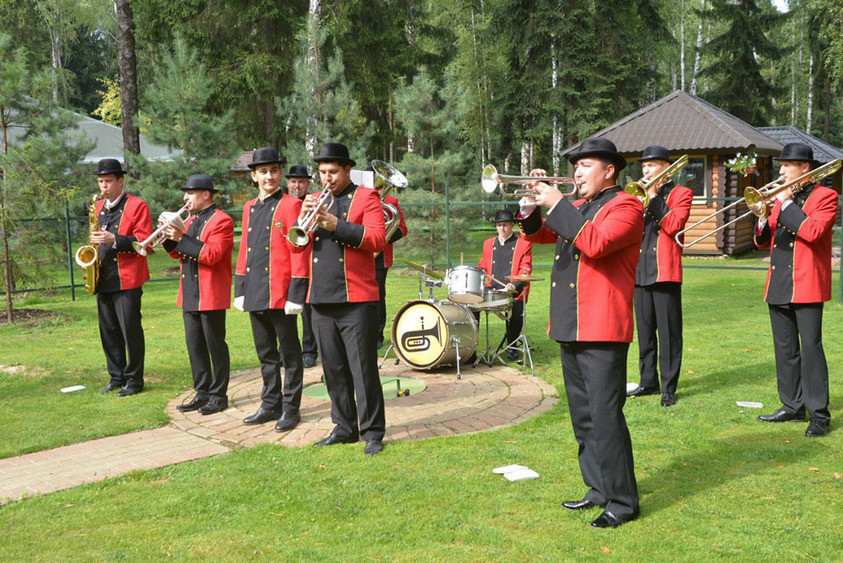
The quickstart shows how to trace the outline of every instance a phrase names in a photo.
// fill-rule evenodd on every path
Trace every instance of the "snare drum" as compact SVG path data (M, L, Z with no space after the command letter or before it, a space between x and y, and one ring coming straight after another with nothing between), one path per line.
M501 289L492 289L486 288L483 295L483 301L469 305L470 309L479 311L502 312L509 311L512 307L513 297L511 292Z
M472 266L460 265L447 270L446 275L446 279L449 290L448 297L451 301L462 304L473 303L477 303L483 300L483 281L485 273L482 269Z
M397 356L406 364L412 368L429 369L447 365L457 365L457 339L459 343L460 363L465 363L476 350L477 338L477 323L473 315L465 306L447 301L433 302L421 300L407 302L397 313L392 324L392 338Z

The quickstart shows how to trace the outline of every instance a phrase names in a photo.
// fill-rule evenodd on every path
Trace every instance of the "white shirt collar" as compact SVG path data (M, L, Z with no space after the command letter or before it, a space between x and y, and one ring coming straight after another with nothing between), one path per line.
M505 239L502 239L500 235L498 235L498 241L501 246L505 244L506 242L507 241L514 236L514 232L510 233L510 236Z
M107 200L105 204L106 208L110 209L117 205L123 196L125 192L121 190L121 193L113 200Z

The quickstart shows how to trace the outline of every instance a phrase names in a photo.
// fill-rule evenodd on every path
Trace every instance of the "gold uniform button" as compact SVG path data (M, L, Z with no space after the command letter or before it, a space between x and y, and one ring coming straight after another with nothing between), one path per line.
M119 261L118 260L116 257L112 260L115 262Z
M252 231L252 227L249 227L248 230L250 233Z
M653 251L656 251L657 249L657 247L653 247Z
M790 245L789 246L792 248L794 245L792 242L788 244Z
M346 218L347 218L347 212L343 212L343 217Z
M771 270L775 270L776 268L776 267L774 264L772 267L771 265Z
M341 257L339 260L340 263L343 263L344 261L343 257L342 259Z
M186 276L183 274L180 276L183 278Z
M268 272L269 271L268 267L265 267L265 271Z
M317 236L315 236L314 239L315 241L319 241L321 239Z
M557 283L556 285L556 282L552 282L552 287L556 287Z
M248 272L250 272L250 267L247 267L246 270Z
M270 230L270 226L267 225L265 228L266 230Z
M579 260L580 256L577 254L575 254L574 257L575 260Z
M575 286L575 284L574 283L570 283L570 288L574 288Z
M349 194L346 196L350 199L353 197L351 196L353 195Z
M789 264L788 267L788 269L792 269L792 265Z
M252 247L248 247L248 252L251 252L252 251Z
M558 256L557 254L555 257L555 261L556 260L558 261L560 258L559 254Z
M313 260L314 263L317 263L318 262L318 258L314 257Z
M269 251L269 247L267 245L265 248L266 251Z

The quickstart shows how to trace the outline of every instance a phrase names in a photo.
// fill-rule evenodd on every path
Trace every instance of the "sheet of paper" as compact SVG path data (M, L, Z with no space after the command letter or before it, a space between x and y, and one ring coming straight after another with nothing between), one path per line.
M527 469L527 467L520 465L507 465L509 466L504 466L493 469L493 473L498 474L505 474L511 472Z
M77 391L85 389L86 388L82 385L76 385L74 386L66 387L59 390L63 393L68 393Z
M524 469L505 473L504 476L506 478L510 481L517 481L527 479L531 479L538 478L539 474L533 470L526 468Z
M736 401L736 404L741 407L754 408L763 408L763 403L758 402L742 401Z

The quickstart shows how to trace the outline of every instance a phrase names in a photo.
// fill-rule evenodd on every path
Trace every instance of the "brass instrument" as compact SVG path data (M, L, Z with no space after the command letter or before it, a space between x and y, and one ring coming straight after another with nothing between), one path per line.
M325 210L329 207L332 201L331 184L326 184L324 188L315 201L315 206L304 218L299 220L297 225L290 227L288 231L287 237L290 243L297 247L302 247L307 245L310 239L310 235L317 227L317 216L321 210Z
M156 245L161 243L165 240L164 230L171 225L183 231L185 230L185 223L187 217L182 218L182 214L188 212L188 204L186 204L176 212L162 212L159 216L159 226L147 239L142 242L134 241L132 244L134 250L143 257L148 254L148 247L150 249Z
M385 202L386 196L390 194L392 190L400 188L403 189L407 188L409 184L407 178L399 171L391 165L381 160L372 160L371 165L375 174L375 178L374 185L375 189L380 191L381 199L385 220L385 239L387 243L400 225L400 212L393 204ZM383 251L376 253L376 257Z
M678 172L688 164L689 158L687 154L680 157L652 179L648 180L644 179L627 183L624 190L628 194L636 196L641 202L644 208L648 207L649 201L649 197L648 190L651 186L658 185Z
M496 167L488 164L483 170L481 178L481 185L484 192L491 194L498 190L502 197L507 198L535 197L535 193L528 185L537 182L544 182L550 184L569 185L573 186L570 192L563 193L564 197L577 196L579 184L572 178L564 177L547 177L525 176L503 175L498 173ZM505 185L518 185L522 187L507 190Z
M85 281L85 290L90 294L96 294L99 277L99 271L100 265L98 253L99 244L91 242L91 236L96 232L100 230L96 207L96 202L100 196L96 193L92 198L88 211L89 244L80 247L75 254L75 261L83 270L83 278Z
M792 193L797 193L808 186L814 184L839 170L843 161L838 159L827 163L808 172L789 182L783 183L784 176L759 188L747 187L744 192L744 197L730 204L687 227L675 235L675 239L678 245L685 249L725 229L729 226L752 214L759 218L767 215L773 200L777 194L787 189L791 189ZM747 204L748 211L712 230L687 243L681 242L681 237L690 230L741 204Z

